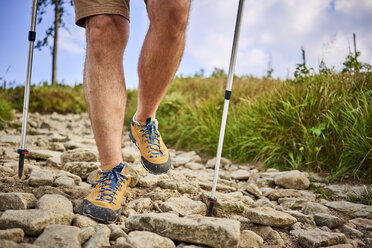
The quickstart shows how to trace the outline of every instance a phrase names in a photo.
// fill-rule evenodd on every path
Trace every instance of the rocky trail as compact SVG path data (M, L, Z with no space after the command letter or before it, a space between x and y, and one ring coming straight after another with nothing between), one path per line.
M222 248L237 247L241 248L256 247L328 247L341 248L372 247L372 206L352 203L344 200L348 194L359 194L372 189L371 185L325 184L322 176L295 171L287 171L281 172L275 169L264 169L258 165L250 164L235 165L226 159L222 160L214 217L206 217L207 201L212 184L214 160L203 159L195 152L186 152L170 150L174 167L166 174L156 176L148 173L139 163L140 155L136 148L130 141L127 132L123 136L123 158L130 166L131 184L122 203L123 207L121 216L115 223L107 225L98 223L88 217L82 215L82 199L88 192L95 178L95 173L99 166L98 154L87 114L73 115L63 115L57 114L41 115L30 113L26 147L30 152L25 161L24 178L18 180L18 155L15 150L19 148L20 128L10 128L0 131L0 247L72 247L175 248L217 247ZM310 180L317 186L333 193L337 200L329 201L309 189ZM21 115L17 113L14 123L21 123Z

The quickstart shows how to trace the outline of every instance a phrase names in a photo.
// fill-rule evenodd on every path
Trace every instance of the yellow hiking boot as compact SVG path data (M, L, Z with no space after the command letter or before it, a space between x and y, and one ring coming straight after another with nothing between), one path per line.
M140 151L141 155L141 161L143 166L151 173L155 174L159 174L166 173L170 169L171 165L171 159L168 151L162 139L158 130L158 125L157 120L153 121L152 122L149 116L145 122L139 122L132 119L129 136L130 138L136 145Z
M92 190L87 197L84 198L83 203L83 214L92 218L100 222L107 223L115 221L121 212L121 203L130 182L130 175L126 173L127 166L121 163L110 170L97 172L96 183L92 186Z

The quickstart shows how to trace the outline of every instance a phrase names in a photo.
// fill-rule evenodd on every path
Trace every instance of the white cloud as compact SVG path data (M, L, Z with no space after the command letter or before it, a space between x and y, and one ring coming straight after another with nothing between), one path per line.
M59 34L59 48L70 53L79 54L84 54L85 50L84 48L85 46L85 29L75 29L74 32L68 32L68 31L64 29L60 29Z
M252 74L258 76L264 75L271 54L274 71L274 76L286 77L288 75L292 75L296 64L301 62L300 46L304 46L306 53L307 65L317 69L321 59L324 59L328 66L333 66L341 70L341 64L349 51L349 42L352 46L352 35L354 31L357 35L357 48L362 53L361 60L370 62L372 42L372 35L370 31L370 23L372 23L372 0L314 0L310 1L298 0L270 0L264 1L246 0L243 15L243 19L236 72L238 74ZM186 51L185 56L190 56L208 72L215 67L224 68L227 72L231 51L238 1L209 0L193 1L188 32Z

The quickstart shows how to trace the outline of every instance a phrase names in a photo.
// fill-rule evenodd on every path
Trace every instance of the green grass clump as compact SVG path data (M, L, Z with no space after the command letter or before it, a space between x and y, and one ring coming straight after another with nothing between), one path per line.
M367 205L372 205L372 191L367 191L366 189L366 192L365 192L359 196L353 195L348 196L347 200L351 202L356 203Z
M356 75L335 73L328 75L311 75L298 82L289 80L283 81L247 77L235 79L224 142L223 155L238 162L248 162L263 161L266 167L323 171L331 172L332 178L351 174L357 177L372 178L372 73L363 73ZM216 152L224 100L223 96L226 76L205 78L200 77L188 78L176 78L157 113L162 134L167 143L177 148L193 150L214 156Z
M0 128L2 128L5 122L12 119L13 118L13 114L11 106L6 100L0 98Z
M328 200L335 200L336 197L334 196L333 192L325 190L318 186L313 183L310 183L309 189L313 191L315 193L319 194L320 197Z

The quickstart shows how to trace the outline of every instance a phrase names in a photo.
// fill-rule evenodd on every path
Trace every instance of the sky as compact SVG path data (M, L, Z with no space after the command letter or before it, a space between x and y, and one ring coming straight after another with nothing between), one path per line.
M301 63L301 47L305 48L307 66L317 69L322 59L330 67L340 70L347 54L353 50L353 33L356 33L357 48L361 53L360 61L371 63L372 49L372 0L253 0L245 0L240 39L236 67L236 75L266 76L270 60L274 70L273 77L285 78L292 77L297 63ZM193 0L192 2L186 38L186 48L177 75L189 76L202 70L207 77L215 68L221 68L227 71L229 63L238 4L238 0ZM0 40L0 84L4 80L18 84L24 84L26 76L28 45L27 37L29 28L32 0L14 0L10 1L0 1L0 30L2 38ZM82 83L83 68L85 56L85 30L74 24L74 7L67 7L67 13L65 20L68 30L60 29L57 65L58 65L57 80L65 84L72 85ZM124 69L127 88L138 88L137 64L140 51L149 23L144 2L140 0L131 0L130 5L131 10L130 37L124 56ZM45 81L50 82L52 57L49 48L44 48L40 51L35 49L31 83L36 84ZM37 39L42 39L46 30L53 21L53 13L51 8L43 20L36 28Z

